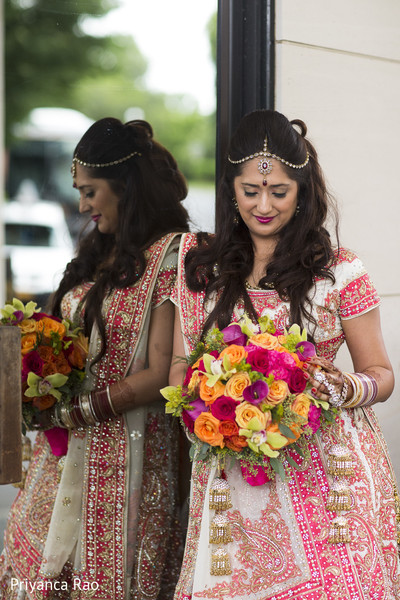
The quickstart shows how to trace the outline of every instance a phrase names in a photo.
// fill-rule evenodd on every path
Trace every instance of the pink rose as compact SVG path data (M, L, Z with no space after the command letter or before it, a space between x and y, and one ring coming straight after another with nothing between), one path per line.
M319 428L321 424L320 422L321 408L311 404L309 409L308 416L308 425L312 430L314 434Z
M183 386L187 386L189 383L191 378L194 371L193 368L189 366L186 372L185 377L183 384Z
M236 407L240 402L226 396L221 396L215 400L213 404L211 404L210 409L214 417L221 421L230 420L234 421L236 416Z
M22 361L22 380L24 383L27 379L29 372L31 371L37 375L41 376L44 362L37 351L33 350L23 356Z
M289 376L288 384L290 392L296 394L303 392L305 388L307 383L302 370L296 367L290 371Z
M248 352L246 362L251 365L252 369L263 374L267 374L269 367L269 354L266 350L256 346L250 345L245 347Z

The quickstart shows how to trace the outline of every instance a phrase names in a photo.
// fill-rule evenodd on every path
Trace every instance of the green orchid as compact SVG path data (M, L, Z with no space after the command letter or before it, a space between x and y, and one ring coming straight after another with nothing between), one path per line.
M68 378L67 376L60 374L54 374L43 378L30 371L27 378L28 388L25 392L25 396L30 397L35 397L47 395L51 395L58 400L61 400L62 396L61 392L55 388L60 388L67 382Z
M232 375L237 372L237 369L232 367L230 359L228 355L224 355L223 360L216 359L211 355L207 353L203 355L203 362L205 370L205 374L207 378L207 385L212 388L218 380L222 379L226 380Z
M242 333L243 333L249 338L250 338L257 333L257 326L255 326L251 319L250 319L246 313L244 313L240 319L238 323L240 326Z
M279 433L263 430L261 422L257 417L253 417L247 424L247 429L240 429L238 434L248 438L248 447L256 453L262 453L267 456L271 457L275 457L279 456L279 451L271 449L271 445L275 448L281 448L287 444L287 438ZM264 441L260 438L261 444L256 444L256 436L253 434L260 434L260 432L265 433Z
M28 302L25 306L18 298L13 298L12 304L6 304L0 311L4 321L13 320L13 315L18 312L23 314L23 319L30 319L35 312L40 312L41 308L37 308L37 303L32 301Z

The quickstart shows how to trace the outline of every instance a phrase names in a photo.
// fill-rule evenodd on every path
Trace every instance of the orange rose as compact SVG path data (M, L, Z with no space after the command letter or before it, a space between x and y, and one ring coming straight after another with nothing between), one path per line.
M245 388L251 385L251 381L247 373L236 373L227 381L225 389L225 394L235 400L239 400L243 399L243 392Z
M225 387L221 381L217 381L213 387L209 387L207 384L207 377L202 377L200 385L200 391L199 393L200 397L206 404L208 406L214 402L220 396L224 395L225 391Z
M243 359L247 357L247 353L243 347L238 345L232 344L224 349L219 355L219 359L223 359L226 354L229 358L232 366L234 365L238 365Z
M70 364L74 367L78 369L82 369L84 366L84 358L82 354L78 348L74 346L71 353L68 356L68 360Z
M37 334L35 333L32 333L22 336L21 341L21 353L23 356L29 352L33 350L37 342Z
M230 437L225 439L225 446L234 451L239 452L244 448L248 446L247 437L238 435L234 435Z
M213 446L220 446L222 449L224 446L224 440L222 435L219 430L220 421L217 419L210 413L203 412L199 415L195 421L194 426L194 432L199 439Z
M55 374L59 372L56 363L52 362L48 361L50 362L45 362L45 363L42 368L42 377L47 377L47 376Z
M261 429L265 429L267 424L267 417L266 413L261 412L257 407L248 402L243 402L235 408L236 415L236 421L240 428L247 429L250 420L255 417L260 421L261 425Z
M221 421L219 426L219 430L221 434L225 437L230 437L234 435L238 435L239 430L235 422L230 420L225 420L227 421Z
M58 334L61 339L65 335L66 331L65 326L60 322L49 317L44 317L38 321L37 324L38 331L41 331L46 338L51 338L51 333Z
M51 395L45 395L40 397L35 397L32 399L32 404L41 411L45 410L53 406L56 401L56 398Z
M250 342L254 345L259 346L265 349L270 350L278 350L279 346L278 339L274 336L266 332L265 333L257 334L250 338Z
M55 364L58 373L60 373L64 375L68 375L71 371L72 369L70 365L64 356L60 355L56 357Z
M276 406L283 402L289 394L289 390L288 386L286 382L282 380L276 380L269 386L269 390L268 395L266 400L266 404L270 406Z
M53 361L55 357L54 354L53 348L49 346L39 346L37 350L39 354L39 355L44 361L48 362Z
M24 335L30 333L32 333L36 331L36 321L33 319L23 319L18 325L21 331L21 334Z
M306 394L301 393L297 395L295 399L291 405L291 410L297 414L307 419L309 411L310 405L310 400Z

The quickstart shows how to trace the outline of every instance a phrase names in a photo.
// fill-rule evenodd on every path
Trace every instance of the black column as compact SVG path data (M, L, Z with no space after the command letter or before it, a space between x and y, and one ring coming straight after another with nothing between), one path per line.
M217 129L216 152L216 177L218 182L229 139L242 116L257 108L274 108L275 48L275 0L218 0L217 53Z

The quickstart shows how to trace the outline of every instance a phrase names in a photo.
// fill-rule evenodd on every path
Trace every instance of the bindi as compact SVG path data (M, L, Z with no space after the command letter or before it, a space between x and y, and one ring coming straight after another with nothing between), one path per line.
M267 180L265 179L263 179L263 186L267 186Z

